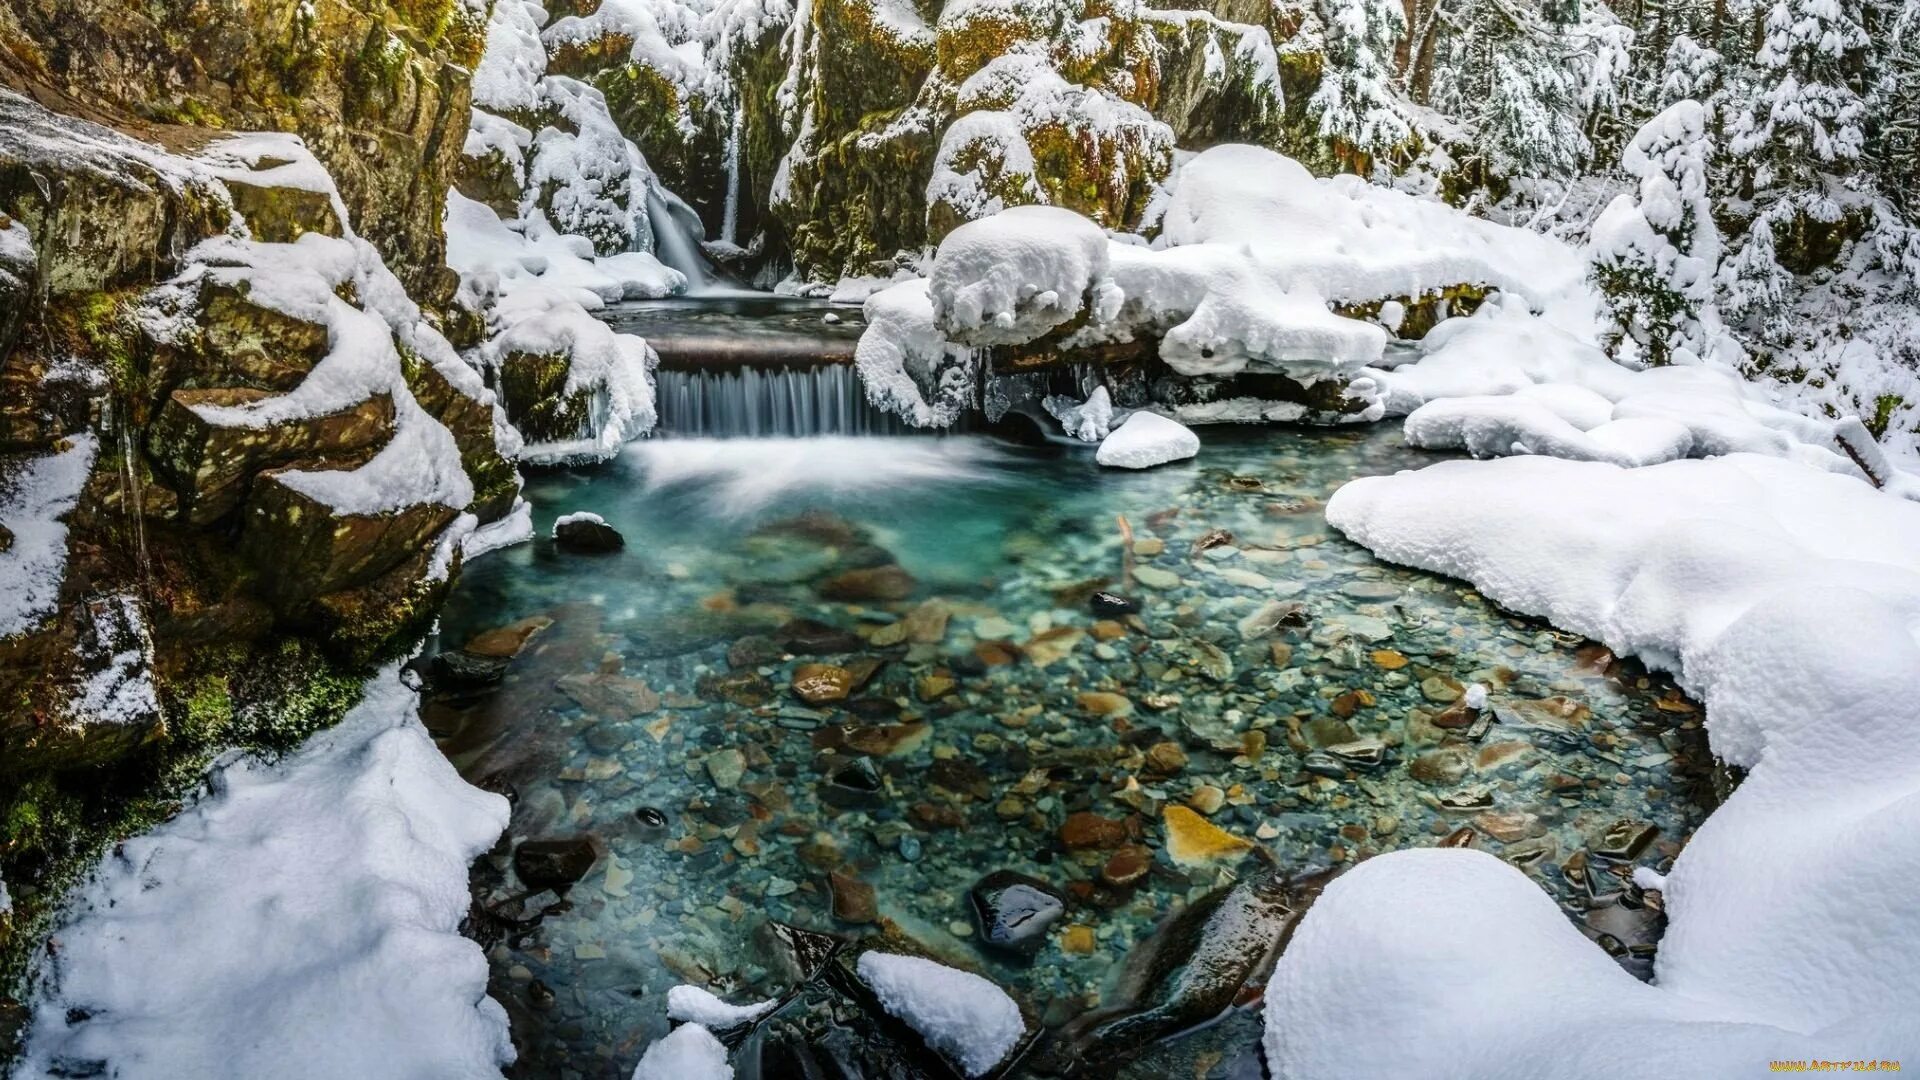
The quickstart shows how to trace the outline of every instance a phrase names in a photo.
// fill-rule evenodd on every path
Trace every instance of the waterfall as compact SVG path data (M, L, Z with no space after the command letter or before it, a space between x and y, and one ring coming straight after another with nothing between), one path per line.
M687 295L700 295L713 287L713 280L707 261L659 191L650 189L647 196L647 209L655 245L655 253L661 262L685 275L688 283Z
M744 108L736 103L732 118L725 153L725 164L727 183L725 206L721 231L721 240L730 245L737 245L738 207L740 184L740 145Z
M809 367L775 368L744 367L731 370L658 370L655 374L658 435L693 437L801 437L827 435L903 435L913 430L897 417L871 406L851 365L835 364Z

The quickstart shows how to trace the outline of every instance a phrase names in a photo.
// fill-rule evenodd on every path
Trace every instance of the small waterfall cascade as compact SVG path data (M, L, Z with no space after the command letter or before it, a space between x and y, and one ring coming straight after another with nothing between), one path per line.
M801 368L767 368L745 367L729 370L660 370L656 372L657 435L668 437L746 438L909 434L914 430L896 416L871 406L851 365L832 364Z
M729 245L737 245L738 218L740 183L741 130L744 123L743 106L736 104L730 125L724 160L727 180L726 198L720 240Z
M647 209L655 244L655 254L662 263L682 273L688 281L687 295L698 295L711 289L715 284L707 261L658 190L650 190L647 196Z

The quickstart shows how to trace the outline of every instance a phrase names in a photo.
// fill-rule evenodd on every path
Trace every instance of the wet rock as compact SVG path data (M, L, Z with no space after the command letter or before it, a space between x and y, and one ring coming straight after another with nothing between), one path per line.
M497 658L512 658L522 651L535 635L551 626L554 620L541 616L534 616L483 632L470 639L463 647L464 652L478 657Z
M1476 815L1473 820L1474 825L1481 831L1504 844L1511 844L1527 838L1537 819L1533 814L1522 811L1493 811L1489 810Z
M1296 601L1268 600L1237 622L1236 627L1243 640L1255 640L1270 635L1283 628L1298 629L1308 625L1308 619L1304 605Z
M1131 831L1126 821L1107 818L1089 811L1080 811L1068 815L1059 830L1060 842L1069 850L1104 849L1114 848L1131 838Z
M899 565L889 564L843 571L818 584L817 591L823 598L838 602L900 601L910 598L919 583Z
M878 915L875 887L847 871L837 869L828 875L831 910L837 920L853 924L865 924L877 921Z
M1423 679L1420 685L1422 694L1429 700L1437 703L1448 704L1458 700L1464 692L1464 686L1456 680L1442 676L1434 675Z
M558 520L553 529L553 539L556 547L564 551L585 554L602 554L620 551L624 548L624 538L617 530L592 515L571 515Z
M774 697L774 687L768 679L751 670L736 670L722 674L703 675L696 683L696 689L702 697L719 700L752 709L768 702Z
M1186 806L1170 805L1163 810L1162 817L1166 833L1166 851L1175 864L1183 866L1204 866L1215 862L1236 860L1255 848L1252 842L1233 835L1207 821L1201 814Z
M1034 635L1021 649L1031 663L1044 667L1066 658L1086 636L1084 631L1077 627L1058 626Z
M1076 695L1077 704L1082 711L1098 716L1124 717L1132 713L1132 703L1126 696L1117 693L1098 691L1083 691Z
M1619 861L1629 861L1638 857L1658 834L1658 828L1650 823L1631 820L1619 820L1609 826L1593 844L1594 853L1607 858Z
M1360 580L1347 583L1341 587L1342 594L1351 598L1366 601L1382 601L1397 598L1403 591L1400 587L1390 582L1370 580Z
M878 806L884 802L885 788L884 779L871 758L857 757L833 769L821 787L820 798L831 805L849 809Z
M650 714L661 707L660 697L644 681L612 673L575 673L556 679L556 687L588 712L604 718L617 720Z
M1308 753L1302 757L1301 765L1303 770L1310 774L1337 780L1347 779L1349 769L1344 763L1321 750L1316 750Z
M1365 770L1376 768L1384 762L1386 749L1384 743L1377 738L1367 737L1323 747L1326 753L1354 768Z
M920 701L930 703L945 697L953 692L957 685L955 681L950 675L938 671L921 676L915 683L916 695Z
M727 748L710 753L705 759L705 768L715 786L723 791L732 791L738 787L744 775L746 764L745 755L739 749Z
M921 720L895 724L847 724L822 727L811 735L813 749L829 750L873 757L891 757L911 754L924 745L931 733L931 726Z
M1125 844L1116 850L1103 865L1101 872L1101 880L1108 885L1119 888L1132 886L1145 878L1152 868L1152 853L1146 848L1136 844Z
M569 838L524 841L514 851L513 861L516 874L530 890L550 889L563 894L591 871L599 855L590 836L577 836Z
M1082 1070L1104 1068L1126 1061L1163 1038L1214 1019L1232 1005L1244 986L1266 973L1293 924L1317 896L1330 875L1318 871L1291 882L1276 873L1261 874L1210 895L1168 918L1150 938L1129 954L1113 999L1124 1003L1114 1012L1089 1015L1061 1033L1069 1055Z
M510 663L507 658L482 656L457 650L437 654L431 668L432 681L437 685L452 687L476 687L497 684L504 678Z
M795 694L810 704L823 704L846 699L852 692L854 685L854 676L847 669L836 665L820 663L800 664L794 671L791 678L791 688Z
M1178 575L1170 571L1151 566L1143 566L1135 568L1134 577L1139 583L1147 588L1164 591L1179 587L1181 581Z
M1465 746L1451 745L1424 752L1414 758L1409 767L1410 773L1414 779L1422 783L1436 786L1456 784L1471 771L1472 762L1471 753Z
M646 806L635 810L635 818L644 828L658 832L665 830L670 820L665 812L656 807Z
M1093 593L1089 599L1089 606L1094 617L1102 619L1119 619L1125 616L1138 613L1142 610L1139 601L1116 593L1100 590Z
M1183 770L1188 762L1188 757L1184 750L1176 743L1171 741L1162 741L1151 746L1146 753L1145 767L1148 771L1159 776L1171 776Z
M1065 914L1065 898L1043 881L1002 869L982 878L969 893L974 920L983 944L999 950L1020 954L1031 954L1045 942L1049 928Z
M946 758L935 761L928 770L927 777L929 782L955 794L982 800L992 797L993 783L988 773L979 766L960 758Z
M793 620L783 625L775 632L774 639L788 651L800 655L817 656L856 652L866 646L864 639L851 631L814 620L802 618Z
M870 641L874 646L888 647L904 643L923 644L936 644L944 640L951 615L949 604L935 598L920 604L898 621L879 628L872 634Z
M1370 658L1376 666L1389 671L1398 670L1408 665L1410 659L1397 651L1386 649L1372 651Z
M778 642L769 637L758 635L751 635L737 640L728 648L727 659L729 666L735 669L750 669L779 662L782 658L784 651Z
M1092 928L1083 924L1076 924L1068 927L1062 937L1061 944L1062 951L1070 955L1092 955L1098 946L1096 936Z

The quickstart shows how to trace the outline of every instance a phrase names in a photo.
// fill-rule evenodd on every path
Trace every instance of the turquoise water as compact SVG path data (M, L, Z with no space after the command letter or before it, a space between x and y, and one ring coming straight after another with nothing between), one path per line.
M871 885L875 916L925 950L993 977L1047 1025L1113 1004L1125 959L1165 915L1267 864L1302 870L1445 840L1482 847L1520 866L1637 974L1646 974L1660 919L1622 879L1636 865L1664 866L1704 814L1707 760L1696 711L1667 684L1538 622L1504 615L1463 584L1382 564L1327 529L1320 507L1341 482L1436 460L1375 429L1206 429L1198 460L1138 474L1099 470L1089 449L1017 446L983 437L645 442L602 469L534 476L527 489L541 536L561 513L596 511L626 537L617 555L566 554L543 538L466 567L442 618L441 648L526 617L550 618L493 689L430 698L426 720L468 778L515 793L512 841L591 834L601 857L562 905L550 893L524 900L505 845L475 873L497 996L510 1008L524 1077L626 1077L647 1042L665 1032L665 989L687 980L744 1001L786 989L754 931L768 917L856 935L877 929L835 918L829 874ZM993 951L979 940L966 894L983 875L1003 868L1036 878L1065 896L1067 909L1030 958ZM1149 1053L1120 1075L1221 1075L1246 1062L1258 1001L1225 1023ZM1160 807L1187 803L1260 851L1202 866L1174 864ZM1069 849L1061 828L1078 811L1103 815L1145 849L1151 869L1137 884L1111 884L1108 847ZM789 686L802 663L859 668L882 663L850 699L810 706ZM1141 601L1140 618L1095 624L1086 595L1099 584ZM825 656L793 655L797 618L854 635ZM1478 681L1492 690L1481 724L1462 723L1461 688ZM856 757L871 765L879 791L831 785Z

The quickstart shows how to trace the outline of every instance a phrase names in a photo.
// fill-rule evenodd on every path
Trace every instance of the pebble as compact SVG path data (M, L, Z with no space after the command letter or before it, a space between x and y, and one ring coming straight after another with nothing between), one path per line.
M727 748L709 754L705 760L705 767L714 785L722 791L731 791L738 787L745 771L746 763L744 754L739 749Z
M1145 587L1162 591L1178 588L1181 584L1181 578L1175 573L1152 566L1144 566L1135 568L1134 575L1136 580Z

